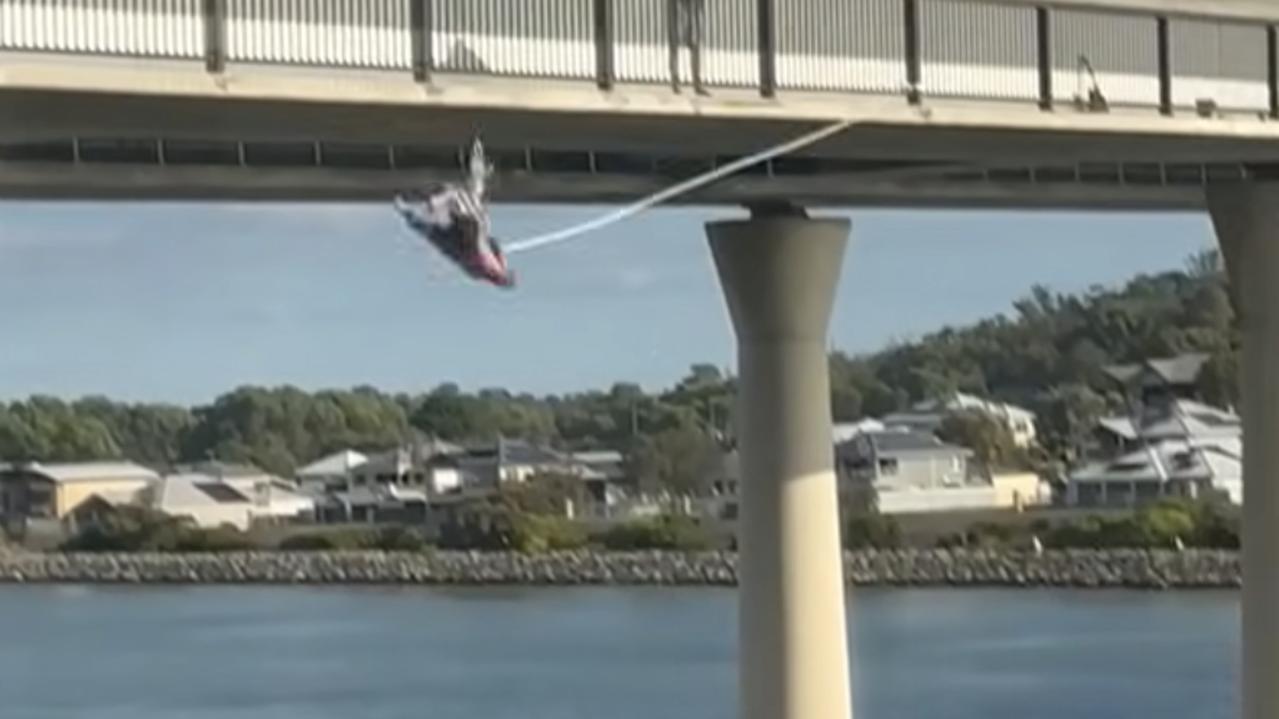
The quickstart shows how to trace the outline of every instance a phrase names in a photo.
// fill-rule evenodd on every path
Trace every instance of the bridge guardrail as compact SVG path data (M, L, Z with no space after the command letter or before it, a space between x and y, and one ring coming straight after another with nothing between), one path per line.
M1279 76L1276 21L1168 15L1156 10L1075 7L1059 0L780 0L3 0L0 4L0 50L206 61L210 72L223 72L229 63L264 63L409 72L423 82L436 73L482 74L591 81L606 89L618 83L670 83L671 10L679 2L705 3L701 43L703 80L711 87L752 87L766 96L789 90L902 95L912 102L939 97L1035 102L1046 109L1063 102L1098 111L1117 106L1153 108L1166 114L1209 109L1266 114L1279 120ZM679 52L680 77L687 84L691 71L688 51Z

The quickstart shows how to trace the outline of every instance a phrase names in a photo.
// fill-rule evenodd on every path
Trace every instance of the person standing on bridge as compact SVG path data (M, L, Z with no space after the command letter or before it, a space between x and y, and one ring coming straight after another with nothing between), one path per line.
M668 0L670 78L674 92L681 93L680 70L680 49L685 46L689 49L690 55L693 84L696 94L705 96L709 94L702 84L701 69L701 45L704 27L706 0Z

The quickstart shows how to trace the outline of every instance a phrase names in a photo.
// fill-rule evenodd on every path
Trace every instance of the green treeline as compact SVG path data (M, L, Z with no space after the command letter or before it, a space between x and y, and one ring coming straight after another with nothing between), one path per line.
M520 437L573 449L613 448L625 451L637 474L676 489L696 483L730 425L734 381L712 366L699 364L673 388L650 394L634 384L619 383L606 390L543 398L496 388L467 393L448 383L424 394L388 394L369 387L312 392L291 388L241 387L201 407L119 403L99 396L70 401L41 396L0 404L0 460L71 461L123 457L156 467L211 458L252 463L282 475L336 449L381 450L420 433L457 441ZM1065 296L1037 286L1008 313L964 328L950 328L864 356L831 354L832 405L837 421L848 421L901 409L916 401L961 389L1034 409L1049 456L1061 460L1086 437L1098 416L1119 406L1102 368L1108 364L1199 350L1212 355L1199 381L1204 399L1222 405L1234 405L1238 335L1223 273L1214 251L1190 258L1184 270L1134 278L1124 286Z

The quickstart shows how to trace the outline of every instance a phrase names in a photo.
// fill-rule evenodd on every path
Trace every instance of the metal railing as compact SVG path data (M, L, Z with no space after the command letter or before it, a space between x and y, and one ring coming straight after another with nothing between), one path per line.
M789 90L900 95L918 103L927 96L1033 102L1046 110L1065 101L1094 112L1114 106L1149 107L1161 112L1230 110L1279 116L1278 16L1248 20L1233 10L1213 18L1214 4L1205 0L1203 16L1167 13L1132 0L701 0L706 7L701 43L703 81L713 87L753 87L766 97ZM224 72L229 64L262 63L408 72L424 83L437 74L456 73L583 80L609 89L618 83L669 83L674 0L5 0L0 3L0 50L203 60L210 72ZM689 78L689 52L677 55L682 78Z

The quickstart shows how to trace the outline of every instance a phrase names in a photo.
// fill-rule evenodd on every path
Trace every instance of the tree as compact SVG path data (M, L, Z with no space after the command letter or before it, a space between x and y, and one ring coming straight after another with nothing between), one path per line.
M984 413L975 411L963 411L946 416L937 432L939 439L971 449L976 460L990 471L1025 466L1024 455L1017 446L1009 429L1000 421Z
M521 483L503 484L499 489L497 500L502 507L515 514L529 514L555 516L565 516L570 505L580 507L585 497L584 487L580 478L573 475L557 473L543 473L531 476Z
M664 431L654 436L642 438L630 452L628 458L629 469L640 485L648 491L664 491L677 496L695 495L702 489L702 484L710 475L718 470L722 455L719 445L704 431L693 425Z

